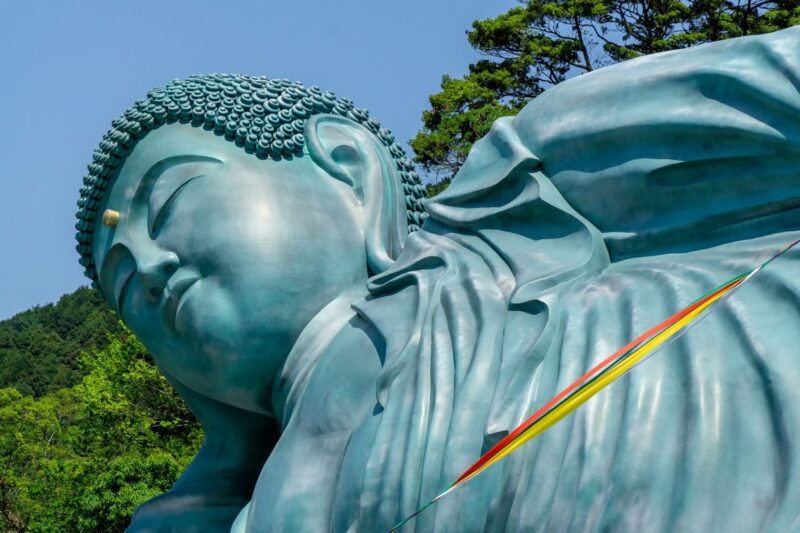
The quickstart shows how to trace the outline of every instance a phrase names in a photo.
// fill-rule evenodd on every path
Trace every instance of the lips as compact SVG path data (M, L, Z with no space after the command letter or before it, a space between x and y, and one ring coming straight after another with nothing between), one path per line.
M179 269L168 281L164 293L163 306L164 320L168 328L175 331L175 323L177 314L181 306L182 300L185 294L194 283L200 279L200 276L196 273L189 269Z

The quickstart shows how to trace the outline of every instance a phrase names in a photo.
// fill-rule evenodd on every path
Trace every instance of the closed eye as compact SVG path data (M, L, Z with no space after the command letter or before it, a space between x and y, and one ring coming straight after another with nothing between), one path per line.
M182 183L164 200L160 204L151 202L148 218L149 231L151 235L155 236L160 229L169 212L172 205L179 194L187 184L200 175L188 179Z
M148 196L147 227L149 234L153 239L165 221L172 205L179 194L188 183L196 178L209 174L219 167L221 160L202 156L175 156L161 161L148 171L143 182L144 189L142 192Z

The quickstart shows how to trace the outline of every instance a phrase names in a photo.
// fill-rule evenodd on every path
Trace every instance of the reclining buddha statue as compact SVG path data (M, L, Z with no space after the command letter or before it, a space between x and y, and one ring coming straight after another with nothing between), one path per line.
M194 461L170 491L140 506L129 531L384 532L448 486L472 463L549 399L605 356L732 276L748 270L800 234L800 27L782 31L638 58L571 79L542 93L514 117L501 118L475 147L447 190L428 200L412 164L387 130L351 101L300 83L239 75L193 76L152 91L115 121L96 151L79 197L77 247L87 275L146 347L205 428L206 439ZM401 531L800 531L800 255L793 250L774 262L691 331L586 403L575 413L410 521Z

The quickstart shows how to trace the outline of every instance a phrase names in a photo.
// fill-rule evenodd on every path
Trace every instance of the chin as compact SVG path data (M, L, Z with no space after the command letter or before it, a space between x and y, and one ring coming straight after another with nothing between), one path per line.
M197 331L180 362L182 367L177 369L176 378L196 392L228 405L262 414L268 414L270 389L275 373L272 365L264 359L268 352L260 346L247 345L245 339L251 336L246 331L218 328Z
M218 374L218 379L210 383L206 383L206 390L200 390L196 391L217 401L240 409L266 415L270 414L269 399L270 387L274 376L263 373L250 372L245 368L240 368L233 371Z

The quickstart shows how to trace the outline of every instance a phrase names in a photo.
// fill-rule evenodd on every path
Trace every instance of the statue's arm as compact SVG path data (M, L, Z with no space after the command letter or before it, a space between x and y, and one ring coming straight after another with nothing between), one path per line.
M275 421L265 416L239 409L200 395L166 376L202 424L205 434L205 439L197 455L169 492L152 499L140 506L134 514L127 532L210 531L230 531L231 524L241 509L249 502L254 485L263 465L279 436Z
M534 99L512 120L521 143L541 160L541 171L553 182L568 204L600 230L613 262L677 250L701 249L719 243L773 232L777 226L790 227L785 212L794 207L800 164L800 26L774 33L704 44L700 46L637 58L567 80ZM476 168L467 161L462 169ZM475 180L486 178L475 172Z

